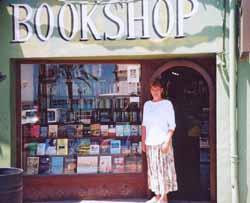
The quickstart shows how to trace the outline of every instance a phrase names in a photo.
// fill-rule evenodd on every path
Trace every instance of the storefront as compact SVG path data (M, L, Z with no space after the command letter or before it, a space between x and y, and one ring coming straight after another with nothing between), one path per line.
M11 165L23 168L25 172L24 179L24 201L44 200L146 197L151 195L147 188L147 175L145 154L141 150L141 136L140 127L142 119L142 109L144 102L151 98L148 89L149 82L152 78L161 77L164 82L166 97L172 101L175 109L177 127L174 137L175 159L179 190L170 195L170 199L206 201L225 203L231 202L230 167L230 146L228 138L228 97L226 84L227 78L223 54L225 50L227 16L224 3L220 1L181 0L177 1L158 0L120 1L76 1L69 3L62 1L24 1L1 2L1 26L5 28L0 30L1 40L0 71L7 75L7 79L0 84L0 95L2 99L0 109L1 145L3 153L3 166Z

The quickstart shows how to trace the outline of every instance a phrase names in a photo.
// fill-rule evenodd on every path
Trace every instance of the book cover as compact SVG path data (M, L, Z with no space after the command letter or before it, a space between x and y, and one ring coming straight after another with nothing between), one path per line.
M77 159L77 173L84 174L93 173L97 173L98 171L98 157L96 156L78 156Z
M100 146L98 142L91 142L90 147L89 154L92 155L96 155L100 154Z
M62 138L66 137L66 130L65 125L58 125L58 133L57 131L58 136L56 137Z
M39 170L39 157L27 157L27 164L26 173L30 175L38 174Z
M101 136L105 136L103 137L108 136L108 125L101 125Z
M68 139L57 139L57 155L68 155Z
M64 160L64 174L75 174L76 172L77 166L77 162L76 158L72 157L65 157Z
M38 143L37 146L37 150L36 154L39 155L45 155L46 144L44 143Z
M30 130L31 134L30 132L31 137L38 138L39 138L40 134L40 125L32 125Z
M58 154L56 153L57 149L56 151L57 145L57 139L52 139L48 138L47 140L46 138L46 142L45 153L47 155L54 155Z
M110 140L108 139L104 139L106 140L102 140L100 146L100 153L103 154L110 154Z
M51 159L51 170L50 168L51 174L63 174L63 170L64 168L63 164L64 162L64 158L62 157L56 156L52 156Z
M84 124L83 127L83 137L86 136L90 136L91 135L91 131L90 124Z
M80 155L88 155L89 153L90 148L90 144L91 142L89 138L81 138L83 139L79 139L76 141L77 143L76 142L77 146L77 154Z
M123 136L130 136L130 126L131 125L127 124L125 126L124 124L123 132Z
M138 136L141 136L141 125L139 125L138 128Z
M115 156L111 158L113 159L112 161L113 165L112 163L113 170L113 173L124 173L125 171L125 166L124 157L122 156Z
M131 153L131 141L129 140L122 140L121 143L121 153L125 155L127 155Z
M64 126L65 130L65 136L69 138L73 138L76 134L76 126L74 125L68 125L70 124Z
M77 144L75 140L73 139L68 139L68 155L72 155L70 156L75 155L76 155L77 151Z
M48 137L51 138L56 138L57 137L58 129L58 125L49 125L48 132Z
M90 129L91 127L91 135L94 136L100 136L101 132L101 125L98 123L94 123L96 124L91 124Z
M38 143L36 142L32 142L24 144L24 149L27 150L29 156L35 156L37 151L37 147Z
M40 157L39 160L39 174L50 174L50 158L46 156L47 157Z
M79 124L78 125L74 125L76 131L75 136L77 138L82 138L83 136L83 125Z
M112 157L110 156L100 156L99 168L99 172L102 173L111 173L112 171Z
M131 136L138 136L138 125L131 125L130 132Z
M135 142L134 141L131 145L131 153L135 155L136 154L138 154L139 143Z
M136 156L132 155L128 155L130 156L126 156L125 159L125 172L130 173L138 172L137 171L137 163Z
M116 136L116 130L115 125L109 125L108 128L108 136L112 136L110 137L114 136L112 137Z
M140 140L138 147L138 153L141 154L142 154L142 142Z
M40 129L40 137L47 137L48 129L48 127L46 126L42 126Z
M120 154L121 152L121 140L111 140L110 145L110 153L113 154Z
M124 132L123 133L124 128L123 125L116 125L116 136L123 136Z

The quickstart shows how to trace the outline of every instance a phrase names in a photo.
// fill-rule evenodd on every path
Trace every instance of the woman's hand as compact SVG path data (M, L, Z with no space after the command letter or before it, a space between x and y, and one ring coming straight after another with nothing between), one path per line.
M165 153L169 153L171 145L171 141L169 141L171 140L167 141L163 143L162 142L161 149L164 154Z

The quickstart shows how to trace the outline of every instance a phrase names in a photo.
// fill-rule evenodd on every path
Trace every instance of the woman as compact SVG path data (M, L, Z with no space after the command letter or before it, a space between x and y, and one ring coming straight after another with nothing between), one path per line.
M172 137L174 133L176 125L175 122L175 116L173 107L172 103L168 100L162 98L163 90L163 86L160 79L156 79L150 83L150 92L153 99L148 101L144 105L143 111L142 134L142 143L143 151L146 152L148 169L148 185L150 190L155 193L155 196L151 199L146 202L149 203L167 203L168 201L167 194L172 191L176 191L178 189L175 168L173 151L172 142Z

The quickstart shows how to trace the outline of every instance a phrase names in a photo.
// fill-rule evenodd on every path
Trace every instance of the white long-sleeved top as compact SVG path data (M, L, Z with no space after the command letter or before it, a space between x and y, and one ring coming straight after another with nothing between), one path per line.
M166 142L168 130L170 129L174 130L176 126L175 119L175 114L174 109L172 104L169 100L165 99L155 102L150 100L146 102L145 103L143 109L143 119L142 124L146 129L146 137L145 144L148 145L157 145L162 144L165 140Z

